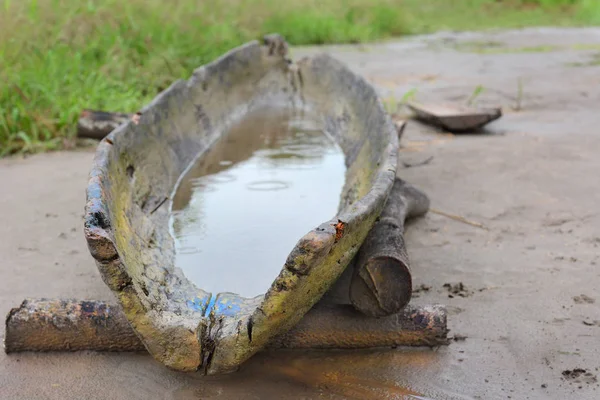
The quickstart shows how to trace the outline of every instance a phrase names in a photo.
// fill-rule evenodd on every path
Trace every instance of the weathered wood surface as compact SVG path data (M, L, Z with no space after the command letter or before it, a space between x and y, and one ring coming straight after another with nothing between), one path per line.
M346 349L404 346L426 346L433 347L448 344L447 335L447 316L445 307L441 305L421 306L408 306L395 315L379 318L373 318L360 314L350 305L339 304L337 305L318 305L314 308L289 332L273 340L271 347L299 348Z
M287 58L285 41L277 35L268 35L262 43L254 41L234 49L194 72L188 81L177 81L142 109L138 119L119 126L98 144L88 183L84 229L90 252L95 259L104 281L114 293L128 320L151 354L160 362L172 369L186 371L201 369L212 375L232 371L278 336L292 329L338 279L358 250L382 209L392 187L397 169L398 135L375 90L368 82L328 55L320 54L292 62ZM299 240L266 294L250 299L229 293L208 293L190 282L173 264L175 249L169 231L171 196L179 179L193 161L204 156L234 123L253 112L274 107L318 113L328 134L338 143L346 158L347 173L337 215L318 225Z
M412 102L406 104L415 114L416 119L420 120L428 124L442 128L451 132L460 133L474 131L493 121L498 119L502 116L502 112L501 108L478 108L458 106L443 104L423 104Z
M365 239L356 257L354 273L350 286L350 299L355 308L366 315L376 317L386 316L398 313L409 303L412 295L412 280L408 255L404 239L404 227L406 219L424 215L429 209L430 202L426 194L401 179L397 178L383 210L379 218Z
M5 349L7 353L27 351L78 351L82 350L123 352L132 351L145 351L145 348L125 317L119 306L101 301L83 301L67 299L25 299L20 306L11 310L6 318Z
M115 352L145 352L146 348L130 326L127 319L119 306L100 301L92 301L49 299L26 299L19 307L11 310L6 319L5 352L10 353L29 351L43 352L50 351L81 351L85 350ZM388 318L375 319L360 315L348 305L327 305L315 307L291 330L274 339L267 347L272 348L296 348L345 349L404 346L437 346L447 344L446 309L442 306L408 307L399 314Z

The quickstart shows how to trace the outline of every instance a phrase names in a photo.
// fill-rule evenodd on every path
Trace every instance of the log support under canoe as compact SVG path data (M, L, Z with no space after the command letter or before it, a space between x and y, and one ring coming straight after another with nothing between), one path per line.
M94 301L54 299L25 299L20 307L10 310L6 320L5 351L11 353L31 351L38 352L95 351L118 352L146 352L145 348L131 327L119 306L102 301ZM396 315L382 318L372 318L359 314L351 305L333 304L318 304L291 330L273 340L268 348L309 349L350 349L407 346L422 346L435 347L448 344L447 314L444 306L438 305L415 307L410 305Z
M422 216L429 210L430 201L426 194L397 177L385 206L377 221L368 234L355 259L354 275L350 284L349 293L350 299L355 308L366 315L374 317L390 316L399 312L411 301L412 291L412 277L409 264L409 259L404 238L404 230L405 220Z

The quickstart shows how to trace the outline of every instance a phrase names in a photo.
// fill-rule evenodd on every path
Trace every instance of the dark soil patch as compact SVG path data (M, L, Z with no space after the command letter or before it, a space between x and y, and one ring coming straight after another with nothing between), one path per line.
M456 296L463 297L468 297L472 295L474 291L471 291L461 282L455 284L447 283L444 284L443 287L446 288L449 293L447 297L452 298Z
M589 372L585 369L580 368L576 368L572 370L564 370L562 373L563 379L572 383L584 383L588 384L597 383L597 377L593 373Z
M431 286L425 285L426 284L422 284L412 289L412 295L414 298L418 298L419 297L419 293L428 292L431 290Z
M595 299L584 294L581 294L581 295L573 297L574 302L577 304L591 304L595 303Z
M589 326L596 326L600 327L600 321L598 320L586 320L582 321L584 325Z
M413 289L413 293L426 292L428 292L431 288L432 287L424 284L422 284L414 288Z

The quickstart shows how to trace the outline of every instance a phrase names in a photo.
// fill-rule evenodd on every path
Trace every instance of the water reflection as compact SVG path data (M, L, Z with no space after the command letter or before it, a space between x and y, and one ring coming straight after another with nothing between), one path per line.
M287 256L300 238L319 224L332 218L336 214L345 174L344 155L336 144L324 134L317 119L287 111L269 111L251 114L236 124L191 167L182 180L175 194L172 209L171 226L177 249L176 265L182 268L187 277L203 289L213 293L227 291L250 297L264 293L280 270Z
M247 185L247 190L260 191L272 191L283 190L289 188L290 186L289 182L279 181L256 181L251 183Z

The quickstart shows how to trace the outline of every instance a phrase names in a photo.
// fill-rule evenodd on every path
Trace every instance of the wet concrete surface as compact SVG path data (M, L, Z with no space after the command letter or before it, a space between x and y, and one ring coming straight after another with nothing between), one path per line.
M266 293L299 239L324 221L331 220L336 214L344 183L346 167L342 150L324 131L324 127L308 114L286 110L271 110L256 111L237 123L206 153L194 163L182 178L175 193L171 215L171 230L176 246L176 265L200 288L215 296L221 292L232 292L248 298Z
M600 256L600 184L597 176L600 169L597 105L600 98L600 67L592 63L600 45L600 29L540 29L491 33L440 34L377 45L327 47L329 51L377 85L383 98L400 100L406 92L416 87L417 100L466 101L479 84L486 89L475 99L480 105L502 105L506 114L481 135L450 135L410 122L404 134L400 160L408 165L433 157L427 165L401 168L399 175L428 192L434 209L485 225L486 230L433 213L408 225L406 237L419 304L441 302L448 305L452 345L439 349L338 352L273 352L256 355L236 374L211 378L168 371L147 355L117 354L0 354L0 399L280 399L345 398L408 399L422 396L437 399L599 399L597 376L600 372L600 290L598 285ZM66 297L112 299L88 253L81 229L86 179L93 152L79 151L0 160L0 255L0 313L5 314L25 297ZM295 58L314 50L294 49ZM476 49L494 47L494 52Z

